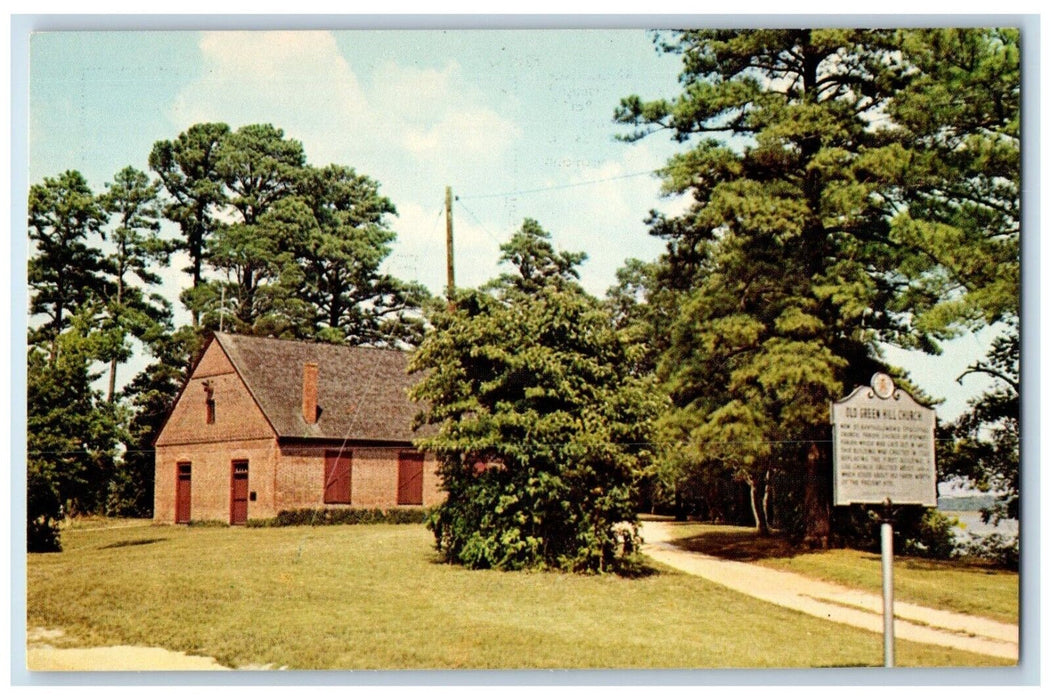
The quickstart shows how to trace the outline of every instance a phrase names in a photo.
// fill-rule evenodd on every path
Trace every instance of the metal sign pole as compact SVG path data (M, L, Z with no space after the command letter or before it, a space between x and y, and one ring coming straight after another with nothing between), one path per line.
M893 599L894 595L893 586L893 527L891 507L891 501L888 497L884 503L884 513L881 523L881 552L883 608L884 644L884 666L888 668L894 668L894 620Z
M935 411L920 404L906 392L897 389L890 375L878 372L872 377L869 391L859 385L846 398L832 402L830 408L833 445L833 501L836 506L859 504L883 505L880 536L881 550L884 626L884 666L894 667L893 548L893 503L937 507L937 484L934 435L936 420Z

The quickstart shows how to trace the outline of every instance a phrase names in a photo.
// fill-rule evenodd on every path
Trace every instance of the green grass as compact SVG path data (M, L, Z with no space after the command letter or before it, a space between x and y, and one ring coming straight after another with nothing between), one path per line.
M28 626L65 630L73 646L120 644L152 645L214 657L226 666L267 665L297 669L384 669L701 668L879 666L882 662L882 636L814 618L758 601L695 577L664 569L636 578L468 570L436 562L431 534L421 525L363 525L269 529L145 526L110 530L69 529L63 533L64 552L27 556ZM899 640L896 657L899 666L959 666L1006 665L1002 660Z
M752 528L721 526L698 523L675 525L682 538L675 543L691 550L749 562L877 593L882 589L881 555L850 549L835 549L824 551L796 550L779 538L759 539ZM894 560L894 578L895 600L986 617L999 621L1018 624L1019 582L1018 573L972 563L933 560L895 555Z

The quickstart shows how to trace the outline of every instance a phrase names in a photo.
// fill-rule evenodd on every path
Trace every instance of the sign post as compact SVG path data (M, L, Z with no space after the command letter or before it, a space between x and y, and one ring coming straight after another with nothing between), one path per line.
M881 520L881 557L882 579L884 637L884 666L891 669L894 665L894 609L893 602L894 598L893 577L893 522L891 506L891 502L888 498L884 504L884 514Z
M881 372L872 377L870 387L856 387L847 398L832 403L834 491L834 505L881 504L884 512L881 521L881 557L883 581L884 666L894 666L893 566L893 505L915 504L934 507L937 502L937 493L934 450L935 411L921 405L907 393L896 388L891 377Z

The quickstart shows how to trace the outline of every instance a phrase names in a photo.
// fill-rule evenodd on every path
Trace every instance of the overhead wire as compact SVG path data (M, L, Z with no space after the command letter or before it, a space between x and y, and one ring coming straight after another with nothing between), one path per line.
M460 200L457 196L456 201L460 204L460 208L467 212L469 215L478 225L498 246L503 245L489 229L481 221L479 217L465 205Z
M567 189L615 181L637 177L644 175L654 175L656 170L646 170L610 177L536 188L511 191L506 192L475 195L457 196L458 200L468 199L473 200L508 197Z

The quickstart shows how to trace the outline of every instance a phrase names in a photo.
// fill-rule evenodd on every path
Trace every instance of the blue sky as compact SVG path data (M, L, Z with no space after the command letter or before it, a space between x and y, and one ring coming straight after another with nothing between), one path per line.
M590 259L581 267L582 283L599 296L614 282L616 269L629 257L654 259L663 245L648 235L644 220L650 209L681 212L684 201L660 197L660 181L650 174L681 146L658 134L631 145L617 141L612 115L620 98L636 92L647 99L677 94L678 59L657 53L647 33L635 30L357 31L332 32L60 32L35 34L30 45L29 183L72 169L80 170L98 192L126 164L147 171L147 157L154 141L174 138L194 122L224 121L234 128L251 123L272 123L303 143L311 164L344 163L376 179L399 213L391 223L399 238L386 269L399 277L419 280L439 293L445 278L443 206L445 185L453 187L457 285L475 286L497 275L498 246L528 217L537 219L562 249L586 251ZM953 382L968 364L982 355L989 337L966 336L951 344L941 359L893 351L891 361L911 369L917 383L933 396L949 399L938 415L953 418L985 383L975 376L960 386ZM188 282L178 271L186 263L177 259L164 277L172 300ZM135 369L134 362L120 379L128 380Z
M495 276L498 247L528 216L541 221L562 248L589 252L581 273L588 289L601 295L626 257L654 258L662 246L647 235L643 219L650 208L675 204L658 200L659 181L649 174L675 150L668 140L656 138L632 146L616 141L612 113L620 97L635 91L670 95L675 88L677 61L657 54L645 32L408 31L402 32L111 33L52 33L33 36L31 64L30 182L76 167L99 189L125 164L144 169L153 142L174 137L196 121L224 121L234 128L249 123L272 123L303 143L312 164L343 163L377 179L400 213L393 223L400 240L389 262L397 275L419 279L438 292L444 283L444 225L437 225L447 184L461 201L454 207L458 284L475 285Z

